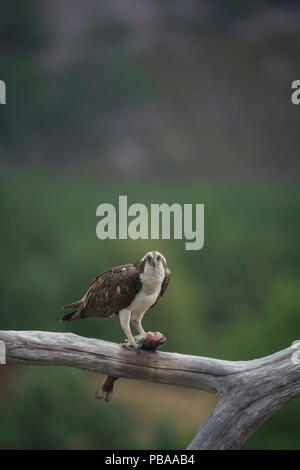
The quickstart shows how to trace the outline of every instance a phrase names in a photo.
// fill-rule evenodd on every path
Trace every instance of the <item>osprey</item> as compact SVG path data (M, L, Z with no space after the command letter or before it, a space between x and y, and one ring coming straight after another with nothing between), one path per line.
M61 322L71 322L90 317L109 318L115 315L119 315L121 326L127 337L127 341L123 345L129 347L140 348L131 333L130 324L131 321L138 333L144 335L145 333L141 323L143 317L147 310L155 305L163 295L167 288L170 280L171 272L167 267L166 261L163 255L156 251L151 251L145 255L142 259L134 263L116 267L102 273L95 278L89 289L82 299L62 307L64 309L77 309L62 318Z

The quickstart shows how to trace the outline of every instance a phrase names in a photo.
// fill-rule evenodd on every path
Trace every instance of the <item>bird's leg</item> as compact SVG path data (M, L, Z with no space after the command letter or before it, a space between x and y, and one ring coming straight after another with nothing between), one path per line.
M143 328L141 324L141 322L142 318L135 318L131 319L131 320L134 327L138 332L141 335L145 335L146 333Z
M128 341L124 343L122 343L122 345L128 347L126 348L132 347L139 350L139 346L135 341L131 332L130 327L130 323L131 311L126 309L123 309L119 311L120 323L123 330L126 336Z

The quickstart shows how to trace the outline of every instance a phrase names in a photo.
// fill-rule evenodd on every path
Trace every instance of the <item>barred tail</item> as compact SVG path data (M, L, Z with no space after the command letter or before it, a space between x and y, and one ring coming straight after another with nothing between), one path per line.
M74 302L63 306L62 309L69 309L78 308L81 304L81 300Z
M70 323L81 319L84 318L81 314L76 311L74 311L64 316L60 321L62 323Z

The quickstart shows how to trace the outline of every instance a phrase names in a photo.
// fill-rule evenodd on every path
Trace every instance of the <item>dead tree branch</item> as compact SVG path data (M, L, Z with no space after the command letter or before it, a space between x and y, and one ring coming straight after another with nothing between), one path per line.
M167 384L201 389L216 394L219 400L216 408L190 444L188 449L238 449L251 433L276 411L287 403L300 396L300 360L294 360L299 344L266 357L249 361L227 361L175 353L126 350L118 344L105 341L81 337L73 334L32 331L0 331L0 341L5 342L7 363L17 363L33 365L52 365L67 366L107 374L111 376L145 380Z

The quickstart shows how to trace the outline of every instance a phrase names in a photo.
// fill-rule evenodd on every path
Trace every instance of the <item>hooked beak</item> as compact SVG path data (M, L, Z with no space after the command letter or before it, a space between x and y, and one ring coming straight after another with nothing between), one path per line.
M157 260L153 258L152 259L150 262L150 266L151 264L154 269L157 264Z

